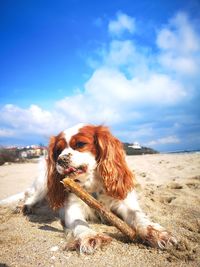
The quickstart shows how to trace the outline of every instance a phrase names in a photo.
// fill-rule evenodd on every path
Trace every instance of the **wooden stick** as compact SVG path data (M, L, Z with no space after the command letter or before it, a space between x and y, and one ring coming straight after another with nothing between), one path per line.
M94 198L77 183L71 179L67 177L68 178L64 178L62 182L66 188L70 189L71 192L75 194L82 200L90 207L94 209L100 214L110 223L117 228L131 240L134 240L136 236L136 232L129 226L123 221L111 212L109 211Z

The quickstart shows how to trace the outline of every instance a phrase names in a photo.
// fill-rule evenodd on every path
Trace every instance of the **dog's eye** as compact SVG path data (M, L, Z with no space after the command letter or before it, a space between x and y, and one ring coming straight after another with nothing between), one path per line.
M76 144L76 148L82 148L88 143L82 142L77 142Z

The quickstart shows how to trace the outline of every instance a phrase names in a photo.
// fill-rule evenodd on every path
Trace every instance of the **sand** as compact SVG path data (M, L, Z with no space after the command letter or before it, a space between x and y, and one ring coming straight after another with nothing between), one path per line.
M4 199L14 194L16 194L25 191L27 187L29 187L37 176L39 169L37 161L36 163L13 164L5 164L7 165L0 166L0 200Z
M163 251L153 248L148 247L143 244L135 242L129 242L118 230L111 226L91 223L91 227L100 232L104 232L110 235L114 239L111 243L102 249L97 251L92 255L80 255L75 251L71 252L63 250L66 243L66 234L64 233L59 221L45 206L41 209L35 209L36 214L26 217L19 213L14 212L14 204L12 207L0 206L0 266L72 266L74 267L79 266L134 266L139 267L150 266L200 266L200 154L157 154L159 155L127 156L128 163L131 169L135 172L137 180L137 188L139 201L144 211L151 217L153 221L158 222L174 234L177 238L179 242L177 246ZM24 164L13 164L4 166L0 166L0 200L14 194L22 192L32 183L37 174L38 165L34 163L26 163Z

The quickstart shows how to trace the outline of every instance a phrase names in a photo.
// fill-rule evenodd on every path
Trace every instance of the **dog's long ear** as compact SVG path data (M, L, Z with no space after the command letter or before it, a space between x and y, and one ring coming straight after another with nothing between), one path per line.
M50 205L53 209L57 209L63 206L65 199L65 193L63 184L59 181L61 181L63 177L57 172L56 167L56 161L58 156L56 147L57 143L57 137L54 136L50 138L50 140L48 150L47 169L47 183L48 191L47 195Z
M97 170L99 173L103 182L107 194L117 199L125 199L128 193L133 189L134 185L134 176L128 167L125 158L125 153L122 145L120 141L111 134L107 127L99 126L96 129L96 133L97 159L98 164L97 166Z

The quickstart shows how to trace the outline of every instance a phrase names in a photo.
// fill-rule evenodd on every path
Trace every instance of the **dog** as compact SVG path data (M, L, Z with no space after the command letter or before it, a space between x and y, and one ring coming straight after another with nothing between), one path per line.
M85 189L110 210L123 220L136 231L136 235L143 241L153 247L164 249L169 245L173 245L177 243L175 237L161 226L151 221L140 208L136 195L134 175L127 165L122 143L115 137L111 133L107 127L100 125L99 126L82 124L78 124L61 132L56 136L51 136L48 148L48 157L46 161L46 172L44 171L35 182L32 188L27 191L26 198L23 208L24 213L29 213L34 205L46 197L48 200L51 208L58 211L62 216L62 224L72 232L74 247L82 253L90 254L103 245L110 241L110 237L104 234L97 233L89 227L88 221L97 218L95 212L75 195L70 192L65 190L64 186L61 182L66 175L70 176Z

